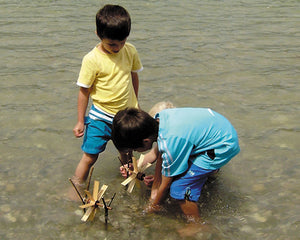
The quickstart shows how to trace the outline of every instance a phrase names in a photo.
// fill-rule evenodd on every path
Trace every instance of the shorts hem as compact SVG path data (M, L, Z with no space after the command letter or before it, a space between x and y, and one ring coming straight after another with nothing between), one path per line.
M191 202L197 202L199 200L200 196L199 197L197 200L193 199L185 199L184 195L183 197L179 196L170 195L172 199L180 201L187 200Z
M98 154L102 153L105 149L99 151L95 151L87 149L86 149L83 147L81 147L81 149L84 153L89 154Z

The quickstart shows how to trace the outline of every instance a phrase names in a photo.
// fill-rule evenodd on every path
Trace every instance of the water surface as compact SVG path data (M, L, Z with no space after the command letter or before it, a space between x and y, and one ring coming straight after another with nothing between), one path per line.
M140 104L143 109L148 110L158 101L170 100L177 106L210 107L227 117L236 128L240 139L241 153L223 168L217 179L205 187L199 203L202 217L215 228L209 233L200 233L190 239L298 239L300 210L299 183L299 79L300 75L299 48L299 16L300 2L295 0L279 1L254 0L232 1L177 1L115 1L128 9L132 18L132 32L128 40L137 47L144 66L144 71L140 73ZM0 184L2 191L0 199L0 235L1 239L150 239L179 239L177 231L186 224L171 201L166 206L170 211L159 215L144 216L142 212L150 192L142 186L137 188L129 195L121 185L122 179L118 172L119 164L116 151L111 142L96 164L92 180L100 180L100 184L108 184L107 199L116 191L108 227L104 223L104 215L101 211L92 223L80 222L81 214L77 203L66 201L65 195L70 185L68 178L72 176L82 153L80 149L81 141L73 137L72 129L76 122L76 105L78 89L76 83L82 57L97 44L94 19L97 10L107 2L99 1L76 0L46 1L13 0L0 2L0 66L1 141L0 148Z

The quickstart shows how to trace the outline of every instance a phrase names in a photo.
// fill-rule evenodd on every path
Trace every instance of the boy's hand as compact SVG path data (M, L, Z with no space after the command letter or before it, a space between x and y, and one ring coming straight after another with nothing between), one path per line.
M163 207L162 206L158 204L153 204L151 201L146 207L143 212L143 213L147 214L148 213L155 213L159 212L163 210Z
M131 163L130 164L126 164L125 167L123 166L120 167L120 172L122 176L126 178L130 175L132 174L128 171L126 170L128 169L133 170L133 167Z
M74 136L78 138L83 136L84 134L84 124L80 122L78 122L73 129Z
M147 187L151 187L153 183L154 179L154 175L147 175L149 176L145 176L143 182L144 180L144 182Z

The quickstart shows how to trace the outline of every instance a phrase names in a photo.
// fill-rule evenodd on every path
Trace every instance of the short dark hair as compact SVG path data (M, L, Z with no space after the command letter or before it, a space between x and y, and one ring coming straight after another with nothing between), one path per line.
M112 129L112 140L117 149L120 150L133 149L143 147L143 140L153 136L157 136L158 130L158 122L153 118L146 112L142 110L134 108L127 108L120 111L115 115L113 122Z
M129 14L126 9L118 5L115 5L107 4L97 12L96 16L96 20L97 34L100 38L101 39L106 38L114 40L118 40L121 41L128 37L131 29L131 19Z

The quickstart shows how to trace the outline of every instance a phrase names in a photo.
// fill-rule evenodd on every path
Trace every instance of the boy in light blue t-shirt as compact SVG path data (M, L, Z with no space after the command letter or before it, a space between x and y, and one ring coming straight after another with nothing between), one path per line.
M130 108L117 112L114 119L112 129L112 139L116 147L121 151L127 151L134 150L140 152L146 151L151 149L150 153L145 154L143 164L151 163L157 161L156 171L151 194L151 202L145 211L150 212L159 211L161 205L170 188L170 196L178 201L183 212L189 220L195 223L200 223L200 218L197 203L200 196L201 190L209 175L215 172L231 160L240 151L237 134L234 128L226 118L218 113L208 108L178 108L166 109L156 114L155 119L145 112L137 109ZM157 142L156 146L152 148L153 142ZM156 177L161 174L161 180Z

